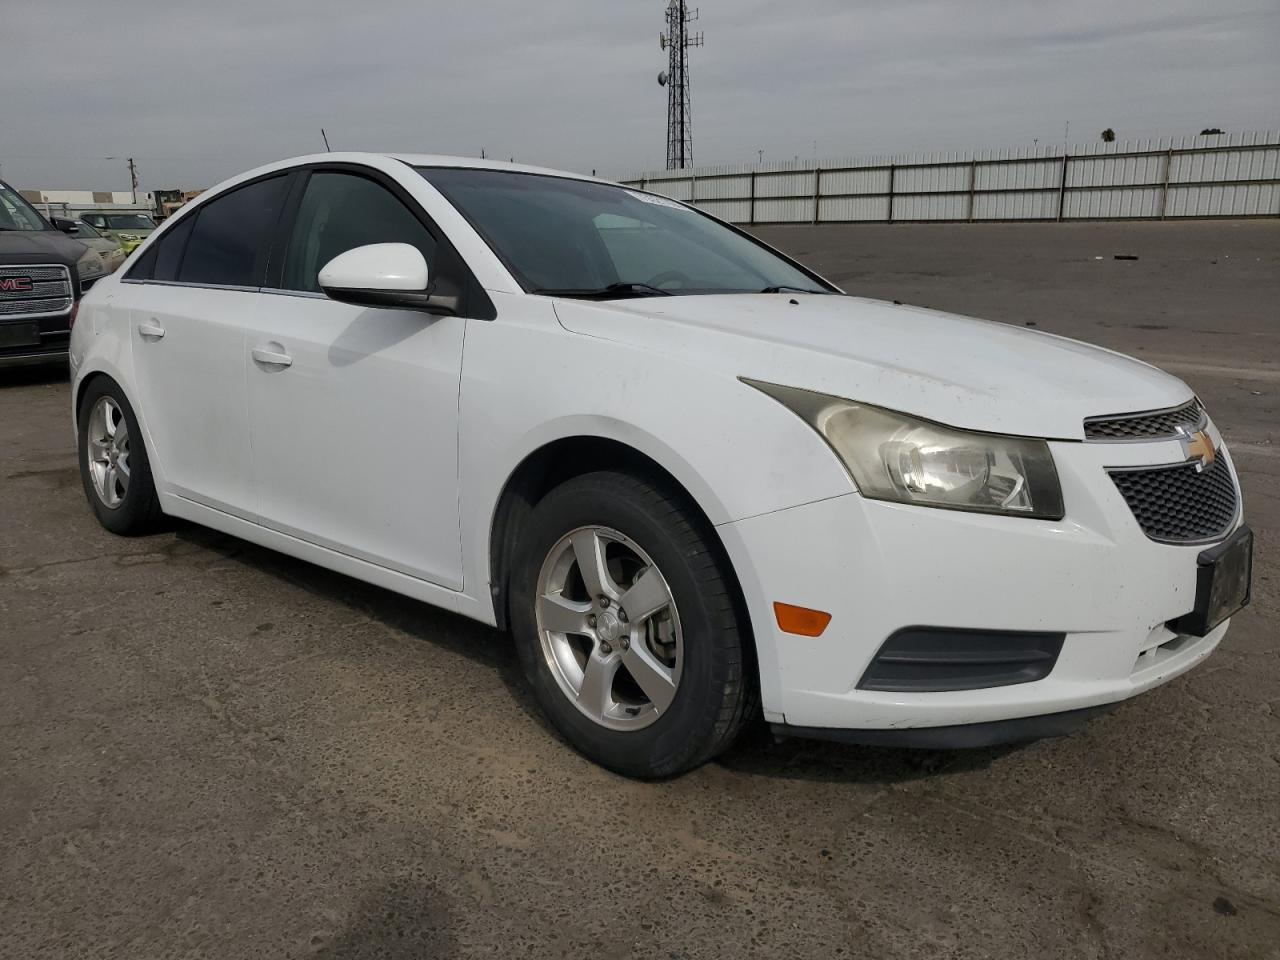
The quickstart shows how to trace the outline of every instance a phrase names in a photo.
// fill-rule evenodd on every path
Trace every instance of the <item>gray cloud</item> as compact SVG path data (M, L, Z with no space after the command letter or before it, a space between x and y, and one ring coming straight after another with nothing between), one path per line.
M122 156L137 157L144 187L203 186L259 163L318 150L323 125L336 149L386 149L492 155L608 175L663 166L666 98L654 80L665 59L657 44L664 0L557 0L436 4L412 0L111 0L48 0L3 10L5 41L0 86L10 97L0 150L4 179L27 188L128 188ZM1207 124L1235 130L1280 127L1280 4L1273 0L1073 0L1061 4L1032 0L795 0L708 0L700 5L707 46L692 52L695 156L700 163L743 162L764 150L767 159L822 156L1061 142L1064 121L1071 120L1072 140L1090 140L1109 125L1123 138L1194 133Z

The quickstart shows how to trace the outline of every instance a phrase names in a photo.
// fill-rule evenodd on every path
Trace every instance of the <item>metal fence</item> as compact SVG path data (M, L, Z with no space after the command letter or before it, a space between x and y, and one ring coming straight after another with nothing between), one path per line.
M722 219L744 224L953 221L1143 219L1280 216L1280 131L1080 145L1073 148L1009 149L970 154L897 155L835 162L804 161L649 172L626 178L620 182L693 204Z

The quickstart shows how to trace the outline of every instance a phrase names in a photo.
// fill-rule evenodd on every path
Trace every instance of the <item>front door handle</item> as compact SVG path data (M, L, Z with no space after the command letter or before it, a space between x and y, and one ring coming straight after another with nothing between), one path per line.
M260 347L256 347L251 350L251 356L257 362L267 366L286 368L292 364L292 359L279 344L272 343Z
M153 319L140 322L137 329L142 338L153 341L163 338L165 334L165 328Z

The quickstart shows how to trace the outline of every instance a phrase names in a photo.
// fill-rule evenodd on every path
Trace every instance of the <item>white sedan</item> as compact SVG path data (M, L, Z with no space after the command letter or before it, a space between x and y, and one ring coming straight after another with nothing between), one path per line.
M1218 431L1186 384L1140 361L1037 331L848 296L816 274L733 227L679 202L586 177L513 165L426 156L326 154L269 165L223 183L183 208L83 300L71 344L74 412L85 493L101 524L122 535L146 531L162 513L197 522L511 631L530 683L552 723L586 756L627 775L656 778L684 771L727 749L745 723L761 715L778 733L910 746L971 746L1064 733L1095 712L1183 673L1211 653L1248 597L1252 546L1234 469Z

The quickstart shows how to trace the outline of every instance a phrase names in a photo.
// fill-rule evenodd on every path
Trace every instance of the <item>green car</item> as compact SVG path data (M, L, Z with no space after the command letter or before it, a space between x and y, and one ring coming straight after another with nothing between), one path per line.
M148 215L136 213L89 212L82 214L80 219L89 224L105 237L116 240L126 253L131 253L142 241L148 235L158 227Z

